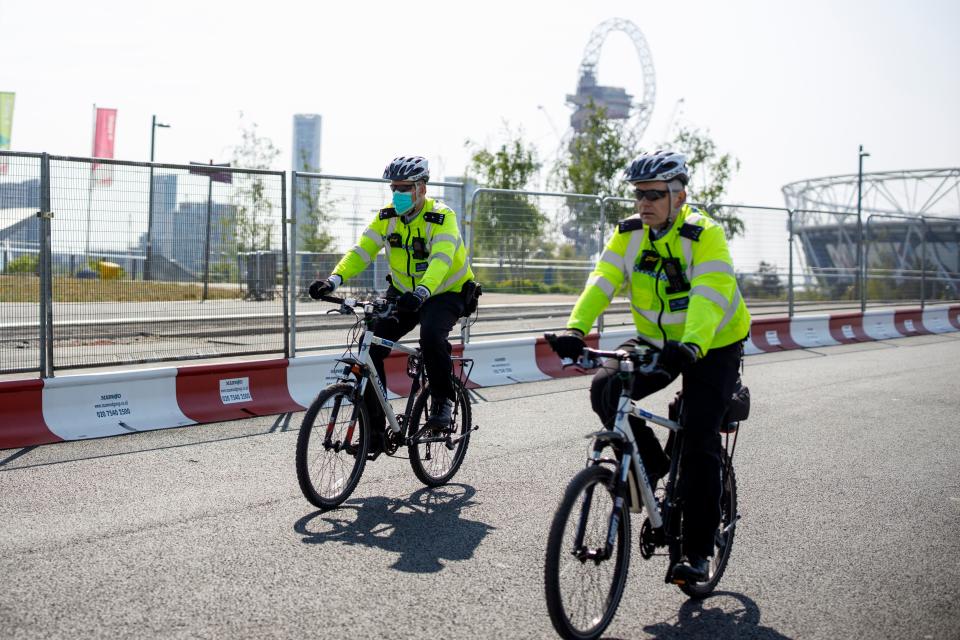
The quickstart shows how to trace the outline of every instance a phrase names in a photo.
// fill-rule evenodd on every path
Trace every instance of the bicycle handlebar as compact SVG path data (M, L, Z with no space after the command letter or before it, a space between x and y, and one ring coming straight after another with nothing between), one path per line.
M380 298L373 300L365 301L354 298L343 298L327 295L323 295L318 298L319 300L329 302L340 305L339 313L345 314L350 313L355 313L355 307L361 307L365 314L380 317L388 317L394 315L396 308L395 301L384 298Z
M621 361L629 360L633 362L640 374L649 377L663 376L670 377L669 373L659 365L660 351L648 345L638 345L638 351L630 352L620 349L614 351L594 349L585 346L579 359L575 361L570 358L561 358L562 367L577 366L586 370L602 367L601 358L609 358ZM555 348L556 334L546 332L544 336L551 348Z

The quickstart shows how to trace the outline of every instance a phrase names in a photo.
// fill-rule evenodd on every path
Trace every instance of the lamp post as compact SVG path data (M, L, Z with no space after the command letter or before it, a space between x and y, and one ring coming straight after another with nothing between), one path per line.
M864 230L862 218L862 192L863 170L863 158L871 155L863 150L863 145L859 145L859 158L857 190L857 209L859 234L858 259L860 286L860 296L861 312L865 312L866 302L866 275L867 271L865 262L864 241Z
M150 144L149 192L148 201L148 229L146 243L146 252L144 268L144 280L152 280L152 271L151 267L152 259L153 211L154 207L154 168L152 164L154 162L155 144L155 132L157 128L169 128L170 124L160 123L157 122L157 116L153 114L152 118Z

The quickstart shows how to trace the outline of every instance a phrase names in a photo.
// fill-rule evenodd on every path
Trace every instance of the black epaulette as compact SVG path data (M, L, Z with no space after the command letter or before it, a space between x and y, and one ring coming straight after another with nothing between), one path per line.
M638 216L632 216L618 222L618 229L620 233L638 230L643 228L643 224L642 219Z
M694 241L698 241L700 236L703 231L704 227L687 223L684 223L679 230L678 234L682 237L684 237Z
M386 207L381 209L379 213L379 219L383 220L395 217L398 215L394 207Z
M445 214L433 211L424 213L423 217L426 222L438 224L442 224L445 218Z

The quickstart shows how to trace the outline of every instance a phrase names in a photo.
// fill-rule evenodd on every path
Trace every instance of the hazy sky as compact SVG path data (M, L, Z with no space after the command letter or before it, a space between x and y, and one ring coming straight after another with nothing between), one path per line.
M565 95L574 92L583 51L593 27L614 16L634 21L647 37L656 71L657 99L645 142L651 145L663 139L679 98L684 100L679 121L709 130L721 149L735 154L743 165L730 185L730 202L782 206L781 185L796 180L856 171L858 143L868 148L867 171L960 166L960 3L956 0L811 1L561 2L486 1L230 2L165 0L157 3L0 0L0 91L16 91L12 149L89 156L91 148L93 104L118 108L116 158L147 160L151 113L174 126L157 132L158 162L227 161L230 147L239 141L240 111L282 150L276 169L289 169L293 113L307 112L323 114L323 169L330 173L378 176L389 159L400 154L426 154L443 175L461 174L468 156L464 140L498 143L504 120L523 130L549 163L558 143L550 121L563 132L569 124ZM605 43L598 70L599 82L640 94L640 64L627 36L615 32Z

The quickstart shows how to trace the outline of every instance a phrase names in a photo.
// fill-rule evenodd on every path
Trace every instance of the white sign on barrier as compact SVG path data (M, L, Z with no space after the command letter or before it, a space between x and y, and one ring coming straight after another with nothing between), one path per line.
M854 340L856 336L852 326L848 324L844 324L841 330L843 335L848 339Z
M509 358L504 356L493 358L490 371L493 375L502 376L508 376L513 374L513 368Z
M243 378L223 379L219 380L220 396L223 404L231 404L252 401L252 396L250 392L248 376Z
M910 332L916 332L913 321L912 319L906 319L904 323L906 329Z
M118 418L123 421L125 416L131 416L131 410L129 400L123 398L123 393L105 393L100 395L99 401L95 400L93 407L96 418L101 419L109 419Z
M777 330L766 330L765 334L767 342L770 346L781 346Z

